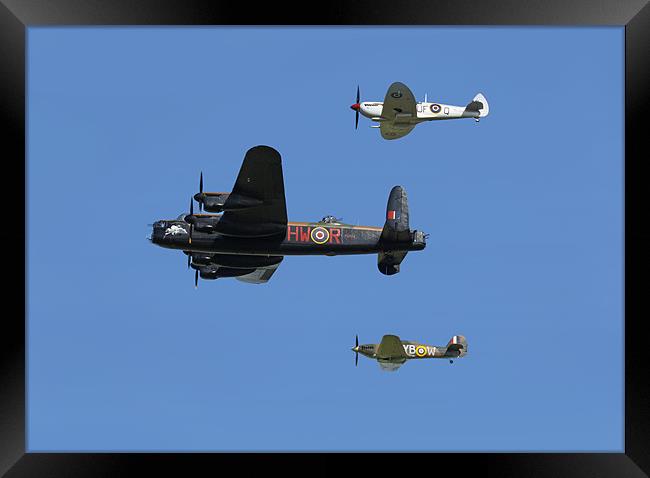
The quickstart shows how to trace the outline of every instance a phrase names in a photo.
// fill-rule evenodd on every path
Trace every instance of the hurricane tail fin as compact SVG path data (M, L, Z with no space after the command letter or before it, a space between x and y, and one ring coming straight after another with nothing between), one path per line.
M450 340L447 345L447 349L446 356L462 356L466 354L468 350L468 346L467 341L465 337L461 335L454 335Z

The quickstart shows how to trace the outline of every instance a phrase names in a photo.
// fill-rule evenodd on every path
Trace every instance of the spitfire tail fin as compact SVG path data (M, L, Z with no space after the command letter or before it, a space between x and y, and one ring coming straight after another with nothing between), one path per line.
M489 112L489 105L485 97L479 92L473 99L466 107L466 111L471 112L479 112L479 118L488 116Z
M465 355L468 351L468 346L467 341L465 337L461 335L454 335L450 340L447 345L447 355L452 356L461 356Z

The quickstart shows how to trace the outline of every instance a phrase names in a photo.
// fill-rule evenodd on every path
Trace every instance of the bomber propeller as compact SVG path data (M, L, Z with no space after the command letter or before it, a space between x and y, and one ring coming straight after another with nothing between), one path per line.
M190 225L189 232L189 242L191 245L192 240L194 220L193 205L193 200L191 197L190 204L190 213L188 218L192 220L188 221Z
M203 177L202 172L201 170L200 177L199 190L199 194L202 198L203 196ZM199 201L199 210L202 211L203 201Z
M355 335L355 350L354 348L355 354L355 367L358 366L358 346L359 344L358 339L358 335Z

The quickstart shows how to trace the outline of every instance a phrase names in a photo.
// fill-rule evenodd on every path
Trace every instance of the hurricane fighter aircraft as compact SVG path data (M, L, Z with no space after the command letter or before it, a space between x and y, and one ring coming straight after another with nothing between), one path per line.
M380 129L382 137L388 140L395 139L405 136L418 124L428 121L467 118L474 118L476 122L489 114L489 104L482 94L477 94L470 103L465 106L457 106L427 101L426 94L423 102L417 103L413 94L407 86L400 82L396 82L390 85L383 102L373 101L360 102L360 95L359 86L357 90L356 103L350 106L355 112L355 130L358 126L359 114L360 114L380 124L370 126Z
M425 249L425 234L420 231L411 231L409 227L409 213L406 193L401 186L394 186L389 196L384 227L356 226L342 223L331 215L318 222L288 222L280 154L273 148L266 146L255 146L247 152L232 191L216 193L203 192L203 176L201 172L199 191L194 197L201 210L220 214L194 214L193 201L190 199L190 212L171 219L155 221L150 239L157 246L184 251L188 256L188 266L195 269L195 287L199 277L207 280L231 276L248 283L266 283L286 255L321 255L378 254L378 268L385 276L399 273L401 263L408 252Z
M358 357L359 353L369 358L376 359L381 369L387 371L395 371L408 360L417 359L437 358L448 359L452 364L454 358L460 358L467 354L468 349L467 342L464 336L459 335L453 336L446 346L432 346L415 342L401 340L397 335L384 335L380 344L367 344L359 345L357 335L355 339L355 347L351 350L355 352L355 366L358 365Z

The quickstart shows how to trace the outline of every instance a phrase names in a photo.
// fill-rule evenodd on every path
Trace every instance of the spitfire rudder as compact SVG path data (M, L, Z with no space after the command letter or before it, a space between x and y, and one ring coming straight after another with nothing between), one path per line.
M485 97L479 92L473 99L466 107L466 112L463 116L476 116L476 113L478 113L478 118L482 118L488 116L489 112L489 105ZM468 112L471 114L466 113Z

